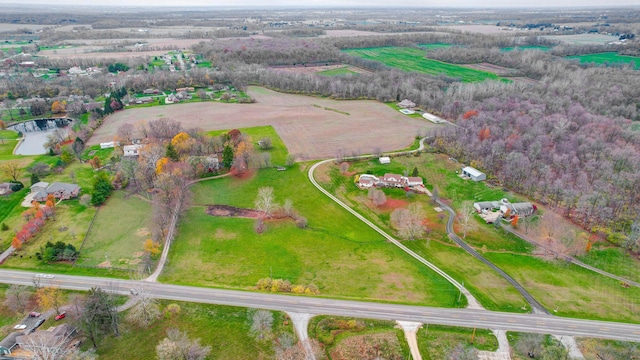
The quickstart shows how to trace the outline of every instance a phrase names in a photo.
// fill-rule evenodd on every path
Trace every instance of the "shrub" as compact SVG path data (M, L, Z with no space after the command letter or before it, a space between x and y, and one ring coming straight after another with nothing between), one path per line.
M5 231L9 230L9 227L5 224L7 223L2 223L0 227L0 230Z
M9 183L11 184L10 187L11 191L15 192L19 191L24 188L24 184L21 182L13 182L13 181Z

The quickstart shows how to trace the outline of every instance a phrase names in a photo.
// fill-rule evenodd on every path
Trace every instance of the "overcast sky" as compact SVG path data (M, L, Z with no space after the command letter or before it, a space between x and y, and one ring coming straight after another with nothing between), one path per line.
M387 0L252 0L125 0L109 0L105 2L76 0L55 0L51 1L41 0L23 0L19 2L15 0L0 0L0 4L35 4L60 5L83 5L87 6L92 4L112 7L116 6L176 6L180 7L193 6L216 6L220 7L239 6L247 6L264 8L276 6L295 7L388 7L455 7L478 8L514 7L599 7L622 6L640 6L640 0L511 0L406 0L394 2Z

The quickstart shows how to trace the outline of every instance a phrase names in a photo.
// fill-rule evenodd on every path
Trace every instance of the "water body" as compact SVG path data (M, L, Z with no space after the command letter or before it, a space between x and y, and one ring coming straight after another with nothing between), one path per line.
M24 138L23 140L15 151L15 154L22 155L36 155L45 154L48 152L44 145L48 140L48 136L52 134L54 131L59 130L63 132L65 137L68 133L67 125L72 121L69 119L37 119L39 120L28 121L11 126L9 129L23 134Z

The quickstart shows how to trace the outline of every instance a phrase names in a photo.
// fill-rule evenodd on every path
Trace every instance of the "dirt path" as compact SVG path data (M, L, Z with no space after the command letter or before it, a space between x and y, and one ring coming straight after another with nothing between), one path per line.
M408 344L410 349L411 355L413 360L423 360L418 346L417 339L417 331L421 328L422 324L417 322L397 321L397 322L403 330Z

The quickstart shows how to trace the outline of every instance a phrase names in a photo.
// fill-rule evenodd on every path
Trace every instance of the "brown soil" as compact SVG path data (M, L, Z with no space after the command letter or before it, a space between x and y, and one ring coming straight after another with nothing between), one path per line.
M261 212L251 209L246 209L225 205L208 205L206 211L206 213L213 216L224 217L230 217L253 218L259 218L262 214Z
M135 124L164 117L180 121L184 128L200 127L205 130L226 130L236 128L272 125L289 150L299 160L307 160L327 158L335 156L337 150L342 149L346 154L356 151L365 153L371 152L377 147L384 151L390 151L404 148L413 142L417 133L436 126L425 120L407 117L381 102L358 100L342 101L298 95L284 94L262 88L250 87L247 93L258 103L250 104L242 104L211 102L200 102L130 109L114 113L107 118L89 141L89 146L112 140L119 126L125 123Z
M408 206L409 202L404 200L394 199L387 199L387 202L378 208L389 211L394 210L398 208L403 208Z

